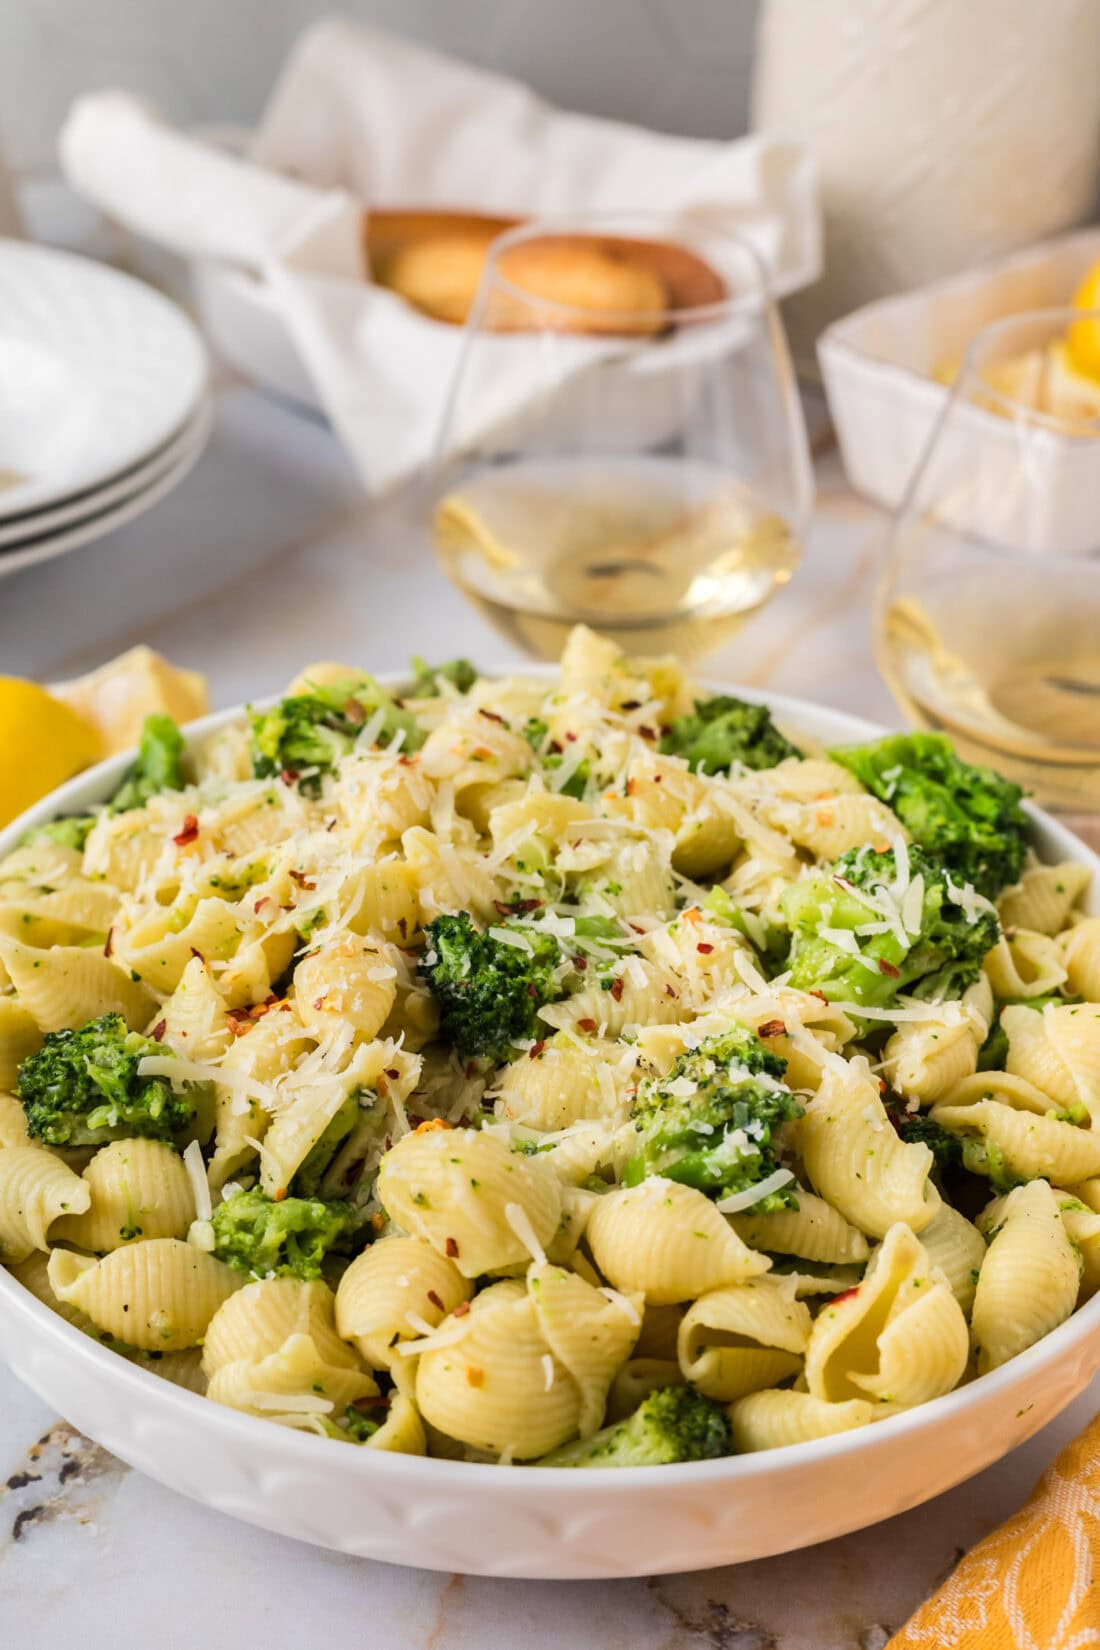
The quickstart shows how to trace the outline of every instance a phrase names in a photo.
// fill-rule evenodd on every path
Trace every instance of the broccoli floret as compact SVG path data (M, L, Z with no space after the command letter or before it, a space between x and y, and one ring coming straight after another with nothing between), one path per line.
M755 913L747 912L733 900L725 888L716 883L707 893L701 906L713 920L727 925L747 938L765 960L776 965L772 972L777 972L789 942L787 931Z
M231 1267L260 1279L275 1275L293 1276L307 1281L321 1278L324 1257L352 1226L352 1212L348 1204L289 1196L277 1202L258 1190L247 1190L226 1199L215 1209L212 1219L215 1241L213 1254Z
M907 919L918 921L916 934L902 924L890 885L898 878L894 850L853 849L830 866L805 876L785 889L779 903L794 935L789 960L793 988L822 993L827 999L888 1008L904 990L927 1000L956 999L978 976L983 958L998 939L1001 927L991 906L969 914L949 896L945 871L938 860L914 847L908 849L910 880L923 879L920 913L907 913ZM852 934L852 950L819 932L823 928ZM885 932L859 932L873 927L885 928Z
M566 1468L650 1466L717 1458L732 1453L732 1434L726 1410L691 1387L664 1388L651 1393L630 1416L599 1431L587 1439L566 1444L543 1458L537 1465Z
M320 794L322 776L330 771L354 748L359 732L380 710L384 717L376 739L379 746L387 746L399 731L404 733L403 750L416 750L426 738L415 717L396 703L392 696L370 676L365 674L314 688L308 693L285 698L270 710L251 713L251 752L254 774L258 777L282 776L297 780L300 792L314 798Z
M63 816L46 824L29 829L20 839L20 846L27 845L40 841L46 841L83 852L87 838L95 822L95 814L77 814Z
M137 1069L143 1057L171 1054L159 1043L130 1030L117 1012L89 1022L80 1028L48 1032L40 1050L26 1059L18 1070L15 1092L25 1108L30 1136L52 1146L85 1146L136 1135L174 1143L196 1131L197 1111L210 1098L206 1085L186 1084L178 1091L165 1076L140 1076Z
M164 714L154 713L145 718L139 743L137 759L108 803L109 811L116 813L143 807L153 795L169 790L176 791L183 789L185 782L182 770L184 740L180 728L172 718Z
M759 1184L779 1167L772 1140L773 1129L802 1115L802 1108L780 1080L786 1069L785 1059L773 1053L748 1029L736 1024L720 1036L709 1038L678 1058L666 1078L643 1080L632 1112L641 1142L624 1169L624 1183L634 1186L650 1175L660 1175L720 1198ZM783 1188L767 1193L753 1207L764 1213L798 1205L791 1189Z
M438 697L441 691L439 683L445 680L461 694L468 693L478 678L478 670L465 658L457 658L434 667L418 656L414 656L411 663L415 676L402 690L402 697L419 698Z
M834 749L829 756L850 770L871 793L888 804L906 827L915 843L938 856L956 881L967 882L991 898L1020 878L1027 846L1027 818L1021 806L1022 789L986 766L974 766L959 759L945 735L921 733L888 736L864 745Z
M733 696L721 695L695 702L694 712L674 719L660 741L660 752L686 758L691 769L710 774L729 771L735 763L747 768L760 770L773 767L786 758L802 756L802 751L776 729L767 706L745 702Z
M564 988L554 977L562 954L556 939L524 927L521 931L527 946L524 950L481 934L467 912L438 917L427 926L428 945L418 969L441 1008L441 1037L455 1046L463 1057L488 1055L501 1062L516 1042L537 1038L542 1028L536 1016L539 1008L564 996Z
M360 1119L363 1111L361 1101L364 1091L356 1088L347 1096L294 1173L290 1189L298 1196L307 1199L319 1198L323 1181L341 1149L348 1140ZM368 1105L373 1104L373 1094L368 1098Z
M936 1170L941 1178L957 1172L963 1167L963 1149L961 1140L927 1117L919 1114L908 1115L904 1113L893 1118L899 1137L907 1143L927 1145L932 1150Z
M977 1070L1004 1071L1009 1049L1008 1037L1001 1023L998 1012L978 1053L977 1062Z

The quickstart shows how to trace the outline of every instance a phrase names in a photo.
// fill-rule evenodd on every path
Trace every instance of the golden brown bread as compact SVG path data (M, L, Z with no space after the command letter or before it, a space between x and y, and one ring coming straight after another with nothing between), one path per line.
M683 246L633 237L549 233L505 249L497 265L509 287L531 294L531 303L506 287L494 288L485 322L496 330L552 329L579 333L645 335L665 330L673 311L717 302L727 295L724 281L710 265ZM370 212L365 228L372 277L431 317L454 325L466 321L492 241L521 221L479 214L397 210Z

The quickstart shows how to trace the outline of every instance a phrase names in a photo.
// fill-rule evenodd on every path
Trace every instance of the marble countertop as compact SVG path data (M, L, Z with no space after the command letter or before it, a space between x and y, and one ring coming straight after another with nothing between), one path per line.
M521 1639L527 1650L877 1650L969 1545L1016 1508L1052 1454L1100 1408L1100 1382L1056 1422L996 1467L925 1507L818 1549L709 1573L613 1583L521 1583L450 1577L372 1564L285 1541L208 1512L136 1474L75 1432L0 1370L0 1643L24 1650L128 1650L151 1641L161 1650L249 1642L270 1650L360 1644L376 1650L512 1650ZM50 679L80 672L141 639L210 676L216 706L278 688L302 660L335 657L381 669L403 667L412 651L446 657L458 647L488 667L516 659L437 573L414 496L366 505L328 428L247 388L223 388L211 446L186 481L147 516L71 556L0 581L0 670ZM710 675L797 694L896 724L898 716L870 655L869 597L883 538L883 517L848 491L832 457L819 464L817 511L803 566L790 588L708 667Z

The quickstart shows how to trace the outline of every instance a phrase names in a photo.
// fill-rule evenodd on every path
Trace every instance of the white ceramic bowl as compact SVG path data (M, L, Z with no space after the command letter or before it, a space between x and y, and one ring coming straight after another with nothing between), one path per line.
M132 1365L65 1323L0 1268L0 1353L16 1375L68 1420L133 1467L221 1512L333 1550L418 1567L503 1577L594 1579L702 1569L758 1558L827 1540L907 1510L978 1472L1029 1438L1081 1393L1100 1363L1100 1295L1023 1355L965 1388L861 1430L806 1444L700 1464L634 1469L562 1470L465 1464L373 1452L275 1426L200 1398ZM0 834L1 855L27 826L106 798L128 762L114 758L71 782ZM749 693L773 705L782 725L824 743L866 738L884 731L870 723L795 700ZM1100 860L1052 818L1032 809L1035 845L1044 858L1077 858L1099 874ZM192 742L240 714L238 710L206 719L189 730ZM1100 874L1089 907L1100 913Z

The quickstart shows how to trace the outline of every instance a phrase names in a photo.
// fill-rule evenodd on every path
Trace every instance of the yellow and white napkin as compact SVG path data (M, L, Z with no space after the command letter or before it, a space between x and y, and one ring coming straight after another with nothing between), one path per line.
M432 321L367 279L360 228L363 205L438 207L529 216L604 210L681 212L713 229L731 229L753 242L779 295L814 279L820 268L820 223L813 165L799 147L760 136L722 143L668 136L552 108L516 81L470 67L348 21L327 21L306 33L289 60L245 160L169 128L146 104L123 92L109 91L78 98L61 132L60 153L65 176L78 191L133 230L188 257L245 267L263 280L326 409L370 491L382 491L412 473L430 456L463 337L460 330ZM518 371L494 414L522 405L526 380Z

